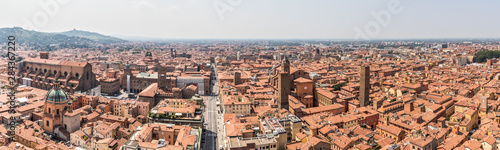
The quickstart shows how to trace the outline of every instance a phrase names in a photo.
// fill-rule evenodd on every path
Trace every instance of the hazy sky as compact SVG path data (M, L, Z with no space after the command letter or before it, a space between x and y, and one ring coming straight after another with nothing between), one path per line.
M74 29L96 32L108 35L120 35L165 38L295 38L350 39L361 37L373 39L388 38L500 38L500 1L495 0L472 1L468 0L59 0L0 0L0 27L24 26L37 31L52 32L59 32ZM48 8L39 2L49 3ZM377 17L372 13L381 14Z

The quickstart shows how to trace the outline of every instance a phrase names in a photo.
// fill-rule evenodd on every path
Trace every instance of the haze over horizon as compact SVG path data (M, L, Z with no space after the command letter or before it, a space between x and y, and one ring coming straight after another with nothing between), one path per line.
M489 0L482 3L477 3L473 1L455 0L432 1L428 0L419 1L405 0L361 1L320 1L280 0L271 2L259 0L250 1L234 0L212 0L208 1L194 0L173 0L169 1L151 0L127 0L123 1L113 0L106 1L88 0L48 0L40 1L19 0L15 1L5 1L0 7L0 16L5 20L0 23L0 28L9 27L24 27L29 30L33 29L43 32L61 32L75 29L111 35L173 39L319 39L355 39L361 31L371 39L427 39L450 38L500 38L500 11L490 11L499 6L500 1ZM36 24L38 18L38 25L25 26L27 21L31 24ZM391 12L388 18L381 12ZM390 11L390 6L394 7L396 11ZM370 33L365 30L379 31ZM46 8L42 3L49 4Z

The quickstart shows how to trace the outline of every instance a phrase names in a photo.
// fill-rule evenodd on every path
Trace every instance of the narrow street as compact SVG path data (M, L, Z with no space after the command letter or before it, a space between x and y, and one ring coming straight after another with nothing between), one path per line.
M218 101L219 103L218 96L218 85L216 79L216 71L212 70L214 71L214 75L212 78L211 86L212 92L209 96L202 96L204 100L204 105L205 109L204 114L204 128L205 128L203 137L205 141L205 144L201 146L207 150L215 150L219 148L223 140L222 141L223 138L218 135L223 128L223 126L219 112L219 108L217 105ZM215 69L215 67L212 68Z

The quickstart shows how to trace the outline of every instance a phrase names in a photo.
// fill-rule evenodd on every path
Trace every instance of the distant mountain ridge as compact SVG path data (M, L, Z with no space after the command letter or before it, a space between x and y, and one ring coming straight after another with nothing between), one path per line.
M127 42L126 40L120 39L115 37L103 35L95 32L92 32L79 30L73 29L75 30L72 30L64 32L60 32L57 34L61 34L69 36L76 37L86 38L97 42L104 43L118 43Z
M51 33L26 30L19 27L15 27L11 28L0 28L0 38L5 38L5 39L9 36L16 36L16 45L24 45L38 50L47 51L55 50L59 48L86 48L93 47L97 44L105 44L127 42L127 41L121 39L92 32L75 30L58 33ZM0 44L6 43L8 40L0 40Z

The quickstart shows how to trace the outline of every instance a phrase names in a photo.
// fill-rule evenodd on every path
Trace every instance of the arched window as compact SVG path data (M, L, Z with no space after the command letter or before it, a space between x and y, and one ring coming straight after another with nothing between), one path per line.
M79 73L77 73L75 74L76 78L79 78Z
M59 115L59 109L57 109L56 112L57 115Z
M47 119L46 124L48 127L49 125L49 121Z
M48 108L48 113L51 113L51 108Z
M47 69L44 69L44 73L47 73Z
M38 71L38 68L35 68L35 71Z
M28 66L25 68L28 70L31 68Z
M54 75L58 73L56 72L58 71L54 70Z
M65 70L64 75L65 76L69 75L68 74Z

